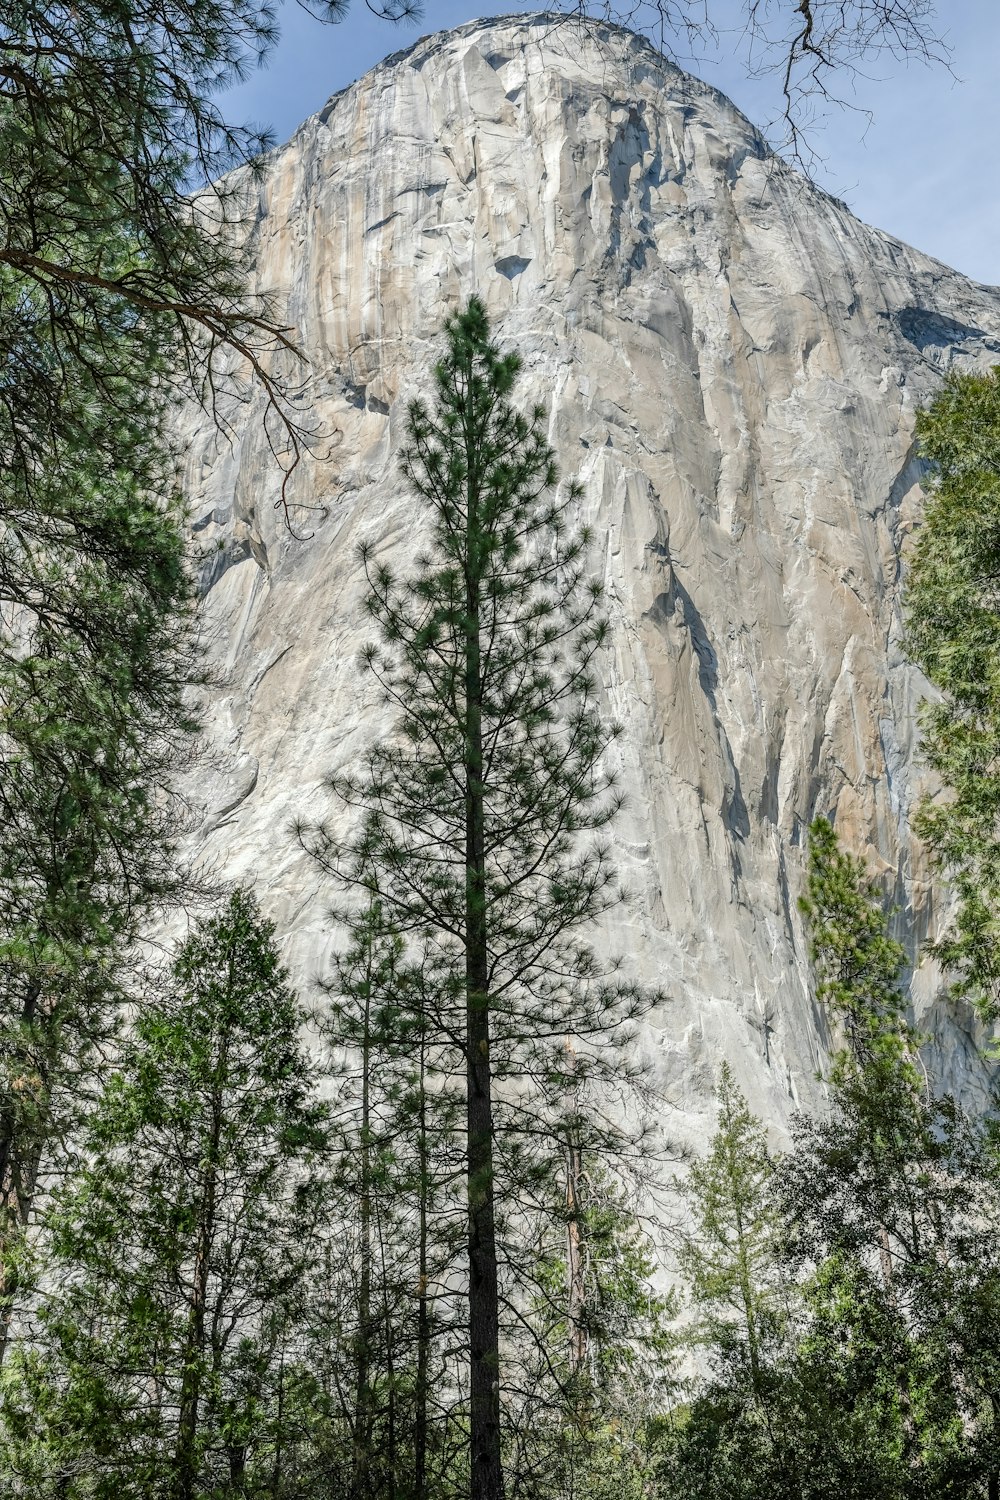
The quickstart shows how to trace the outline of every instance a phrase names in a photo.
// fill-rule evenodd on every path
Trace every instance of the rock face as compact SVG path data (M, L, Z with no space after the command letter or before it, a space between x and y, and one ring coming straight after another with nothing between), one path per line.
M921 503L913 417L952 363L970 368L1000 360L1000 290L978 286L858 220L771 155L752 125L721 95L675 69L638 36L539 15L480 22L417 43L329 101L269 163L254 231L259 284L273 288L311 361L307 397L317 429L316 456L296 470L288 493L303 541L289 536L274 505L280 485L257 403L228 447L196 416L185 427L186 483L196 537L204 548L204 634L217 680L208 715L214 767L192 789L203 820L193 846L223 876L251 879L288 940L288 959L304 986L323 966L331 941L323 882L292 838L291 819L330 814L322 777L352 764L386 721L355 654L367 635L356 543L367 537L390 563L404 569L422 524L396 468L408 397L425 389L444 317L475 290L525 364L523 399L544 401L563 472L583 482L579 520L593 526L592 570L605 584L614 640L602 664L607 710L626 725L614 753L629 798L613 839L633 899L599 938L672 998L646 1022L644 1038L679 1135L705 1132L718 1062L729 1057L753 1104L780 1131L791 1110L814 1099L830 1038L812 997L797 897L803 885L805 829L821 811L913 909L912 945L935 923L926 871L908 822L921 785L914 716L925 685L899 651L901 557ZM921 968L912 985L918 1018L936 1027L945 1079L975 1090L975 1041L958 1019L929 1016L937 977Z

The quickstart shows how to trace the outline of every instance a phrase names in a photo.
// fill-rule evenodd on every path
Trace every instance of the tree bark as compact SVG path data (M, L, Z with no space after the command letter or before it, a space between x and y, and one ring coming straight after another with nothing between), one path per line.
M582 1173L582 1153L576 1134L572 1132L565 1148L566 1176L566 1224L569 1367L571 1377L579 1376L586 1370L589 1353L589 1342L586 1324L586 1291L580 1184Z
M360 1175L360 1262L358 1325L355 1350L356 1386L350 1500L363 1500L367 1492L370 1448L372 1438L370 1377L372 1317L371 1311L372 1229L371 1221L370 1038L372 955L369 948L363 1016Z
M395 1332L389 1298L389 1289L386 1272L385 1238L380 1223L378 1226L382 1273L381 1277L385 1348L386 1394L385 1415L386 1419L384 1448L387 1471L380 1494L385 1496L385 1500L397 1500L399 1467L397 1436L397 1383L395 1367Z
M198 1218L195 1256L188 1323L181 1354L182 1378L174 1468L171 1489L172 1500L194 1500L197 1484L197 1436L202 1384L202 1361L206 1346L206 1313L212 1249L216 1230L217 1179L224 1107L220 1080L225 1076L229 1040L224 1032L216 1065L216 1084L212 1091L210 1136L205 1159L205 1175ZM232 980L232 958L230 954L230 984Z
M502 1500L503 1490L500 1445L499 1350L499 1306L493 1180L493 1126L489 1056L489 1015L477 975L469 974L468 1032L469 1045L467 1102L468 1141L469 1255L469 1287L471 1483L469 1500Z
M422 1025L419 1063L418 1132L419 1193L418 1210L418 1300L414 1435L414 1500L426 1500L427 1412L429 1382L430 1318L428 1287L428 1233L429 1163L427 1119L425 1039Z
M467 429L467 523L465 684L466 737L465 942L466 950L467 1146L470 1378L470 1500L502 1500L504 1492L500 1436L499 1299L494 1196L492 1077L490 1050L490 1012L485 863L485 816L483 774L481 647L481 543L478 507L478 436Z
M48 1106L49 1063L37 1064L26 1056L23 1061L24 1077L8 1079L8 1087L35 1090L36 1130L19 1129L14 1102L10 1099L0 1116L0 1260L0 1369L6 1357L20 1279L15 1259L23 1244L31 1213L46 1134L44 1121ZM21 1025L26 1029L34 1025L38 1017L42 985L33 981L28 987L22 1008ZM50 1023L52 1019L43 1009L42 1014Z
M187 1330L182 1353L183 1367L177 1439L175 1453L175 1469L172 1490L176 1500L193 1500L197 1478L196 1443L201 1391L201 1360L205 1345L205 1317L209 1271L209 1257L215 1210L215 1165L213 1160L208 1169L208 1178L202 1203Z

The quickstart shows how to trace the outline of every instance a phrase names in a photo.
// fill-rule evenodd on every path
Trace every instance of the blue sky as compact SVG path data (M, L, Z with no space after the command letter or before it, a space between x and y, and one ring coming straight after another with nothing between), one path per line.
M950 0L940 9L939 28L952 44L952 73L914 63L907 67L888 59L872 64L849 97L857 108L834 111L814 129L811 140L818 157L817 181L848 203L855 214L980 281L1000 285L1000 3L996 0ZM541 7L508 3L477 10L475 0L429 0L419 23L394 26L374 18L361 0L355 0L344 21L322 26L298 4L286 3L280 11L281 40L264 67L223 96L221 102L230 118L267 124L282 141L333 93L359 77L385 55L406 46L421 35L461 24L482 14ZM719 46L694 57L679 51L679 64L726 92L754 122L765 128L778 111L776 80L748 78L739 58L741 0L715 0L712 10L720 30Z

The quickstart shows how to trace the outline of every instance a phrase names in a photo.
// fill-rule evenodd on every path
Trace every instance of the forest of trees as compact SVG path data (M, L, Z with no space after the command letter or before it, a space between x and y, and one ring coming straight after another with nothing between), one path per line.
M719 1059L717 1132L697 1160L671 1163L655 1122L665 1111L628 1044L644 1013L663 999L590 944L595 921L623 900L605 833L622 803L604 754L620 729L599 714L596 671L609 631L587 564L590 537L569 524L579 492L558 475L541 408L520 409L517 353L502 350L476 297L447 321L429 400L411 403L398 479L428 516L426 549L401 578L364 547L372 641L362 657L396 719L350 775L330 778L331 819L294 830L329 895L332 955L319 994L297 996L280 962L278 934L249 888L224 889L183 865L184 805L169 789L197 750L200 651L170 422L177 400L199 398L225 432L262 386L273 460L287 476L310 447L289 380L295 341L266 300L250 297L239 232L266 141L225 121L214 92L274 40L274 15L254 0L0 5L0 1085L0 1494L30 1500L720 1500L1000 1498L1000 1104L971 1113L944 1090L908 1007L908 967L885 896L823 817L811 825L804 914L818 1000L836 1041L821 1114L798 1117L778 1150ZM906 571L907 651L937 690L923 717L922 753L944 793L924 804L917 827L956 913L932 951L989 1038L1000 1015L1000 373L951 376L918 423L930 498ZM786 91L804 60L818 78L867 49L933 47L924 4L793 5ZM140 940L187 915L186 933L167 955ZM659 15L684 26L696 7Z

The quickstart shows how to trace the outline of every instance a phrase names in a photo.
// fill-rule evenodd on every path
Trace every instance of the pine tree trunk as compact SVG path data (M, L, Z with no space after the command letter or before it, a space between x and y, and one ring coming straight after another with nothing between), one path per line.
M565 1150L566 1172L566 1231L569 1344L569 1368L571 1376L580 1376L586 1369L589 1353L586 1323L586 1294L583 1235L581 1221L580 1181L582 1173L582 1154L578 1141L572 1133Z
M15 1186L9 1199L4 1192L0 1198L0 1213L3 1217L2 1224L3 1244L0 1262L0 1368L2 1368L8 1350L17 1297L21 1287L21 1277L15 1265L6 1263L9 1255L12 1259L25 1246L45 1140L39 1132L29 1140L15 1179Z
M277 1407L275 1417L275 1443L271 1485L273 1496L281 1495L283 1473L284 1437L286 1323L282 1317L281 1336L282 1350L279 1362ZM245 1465L245 1447L242 1451Z
M430 1331L430 1320L428 1298L428 1241L429 1155L428 1150L425 1057L425 1039L422 1031L420 1045L418 1155L419 1164L417 1361L415 1391L414 1442L414 1477L413 1500L426 1500L427 1420Z
M494 1200L492 1077L490 1050L490 1009L486 905L480 620L481 561L478 507L476 437L470 433L465 441L468 464L467 525L465 702L466 706L466 845L465 850L466 904L467 1145L470 1374L470 1500L503 1500L500 1432L499 1299Z
M194 1500L198 1483L197 1464L197 1436L202 1384L202 1361L206 1345L206 1316L211 1250L215 1235L217 1178L224 1106L220 1090L216 1086L212 1095L210 1136L204 1164L205 1175L197 1225L197 1235L188 1324L181 1352L182 1377L174 1467L171 1488L171 1500ZM229 1042L224 1034L217 1063L217 1076L224 1076ZM232 979L232 959L230 955L230 983Z
M468 1033L469 1043L467 1105L468 1141L470 1396L471 1473L470 1500L502 1500L503 1492L500 1445L498 1265L496 1256L493 1175L493 1127L489 1057L489 1015L477 972L469 975Z
M397 1436L397 1384L395 1370L394 1330L388 1296L384 1237L380 1225L379 1234L381 1256L386 1380L387 1392L386 1405L385 1450L387 1473L387 1485L383 1485L380 1494L385 1496L387 1500L397 1500L399 1470Z
M229 1470L229 1485L233 1494L242 1494L244 1489L244 1483L246 1468L246 1446L242 1444L228 1444L227 1449L227 1459Z
M370 1402L372 1227L371 1222L370 1061L370 1036L371 968L370 963L364 1005L362 1052L360 1237L361 1249L357 1340L356 1345L356 1384L351 1485L350 1492L351 1500L363 1500L367 1492L370 1446L372 1440Z
M886 1226L880 1225L878 1230L880 1266L885 1294L888 1302L894 1312L897 1308L897 1301L889 1235Z
M0 1115L0 1277L0 1367L2 1367L8 1348L16 1298L20 1287L20 1278L16 1266L17 1255L23 1245L31 1211L44 1142L42 1126L38 1124L33 1136L25 1129L19 1130L14 1104L11 1100ZM48 1091L46 1079L40 1075L36 1079L26 1076L24 1080L10 1079L7 1087L36 1088L36 1108L40 1120L44 1117ZM21 1025L26 1030L36 1023L42 986L34 981L29 986L22 1008ZM26 1075L31 1074L33 1064L25 1056L23 1066Z
M196 1443L201 1391L201 1360L205 1345L205 1318L209 1269L209 1250L214 1219L214 1162L209 1164L209 1175L201 1211L187 1331L182 1352L183 1367L172 1493L176 1500L194 1500L197 1480Z

